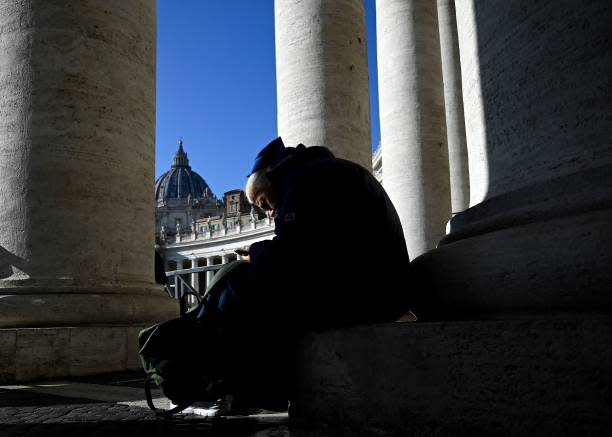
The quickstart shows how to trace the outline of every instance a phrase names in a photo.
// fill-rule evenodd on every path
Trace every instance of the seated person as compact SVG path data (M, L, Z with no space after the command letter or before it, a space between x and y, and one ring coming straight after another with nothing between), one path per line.
M255 243L249 247L248 267L229 280L229 287L217 304L228 343L226 390L240 398L261 403L262 399L286 406L290 391L293 352L301 334L306 331L369 323L393 322L407 312L407 302L411 291L410 264L400 220L385 191L368 170L355 163L337 158L325 147L286 147L278 137L258 153L246 186L246 193L250 202L275 218L275 239Z
M409 286L409 259L399 217L385 191L368 170L355 163L337 158L325 147L285 148L280 137L265 147L257 156L245 189L250 202L275 217L275 239L254 243L250 248L253 282L260 285L261 298L280 304L298 329L319 329L355 324L393 321L405 313Z

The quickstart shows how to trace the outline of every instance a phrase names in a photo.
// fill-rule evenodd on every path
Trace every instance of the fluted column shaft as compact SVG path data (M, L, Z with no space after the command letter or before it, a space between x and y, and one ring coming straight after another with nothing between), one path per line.
M428 0L381 0L376 3L381 138L384 185L400 216L410 256L413 258L433 248L444 235L445 225L451 215L448 160L444 111L444 99L436 3Z
M301 142L307 146L327 146L336 156L351 160L371 170L370 106L364 8L363 0L307 0L275 0L276 59L278 114L278 131L286 145L294 146Z

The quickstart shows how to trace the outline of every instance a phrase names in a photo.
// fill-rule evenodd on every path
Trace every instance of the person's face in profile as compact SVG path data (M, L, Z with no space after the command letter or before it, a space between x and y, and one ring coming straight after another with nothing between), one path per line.
M276 194L274 189L271 186L268 190L256 193L253 197L254 201L253 204L258 208L265 212L268 217L273 217L275 213L276 207Z

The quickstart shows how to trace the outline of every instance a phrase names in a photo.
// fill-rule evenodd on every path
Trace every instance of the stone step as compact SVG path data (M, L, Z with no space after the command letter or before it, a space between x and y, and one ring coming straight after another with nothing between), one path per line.
M401 323L366 326L309 334L303 341L298 356L297 393L291 405L291 418L299 427L340 428L343 435L512 435L606 435L612 424L612 316L583 316L575 317L423 323Z
M9 384L43 379L72 377L133 369L138 370L142 369L138 352L138 332L150 325L84 326L66 326L42 328L22 328L0 329L0 384Z

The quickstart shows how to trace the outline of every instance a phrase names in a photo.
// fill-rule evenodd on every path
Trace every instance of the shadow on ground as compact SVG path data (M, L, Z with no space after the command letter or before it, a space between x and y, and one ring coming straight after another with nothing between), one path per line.
M30 412L21 410L18 416L13 418L20 422L0 425L0 436L22 437L79 436L128 436L132 437L141 435L149 437L164 436L177 436L226 437L267 436L271 437L290 436L288 428L282 423L286 420L262 420L250 417L210 419L179 415L170 419L161 418L145 410L135 412L132 408L125 406L114 406L107 404L71 404L62 406L62 412L56 407L50 408L38 408Z

